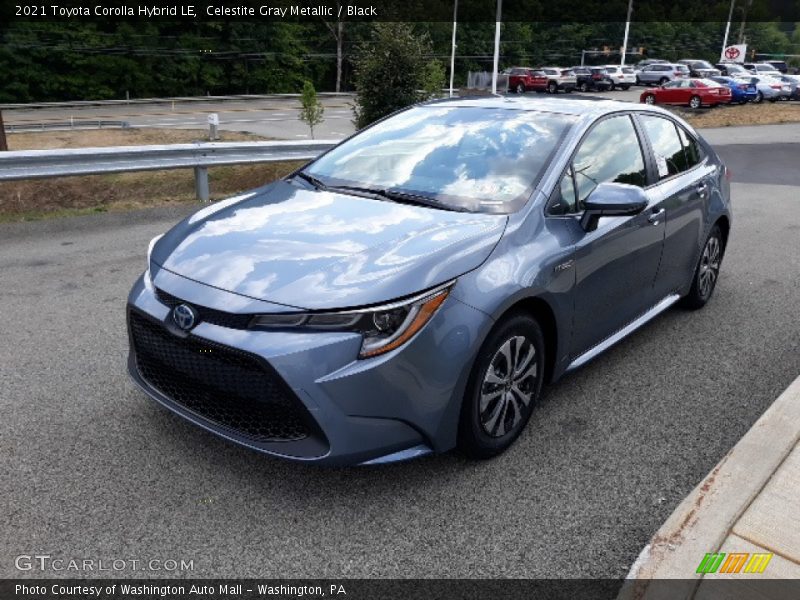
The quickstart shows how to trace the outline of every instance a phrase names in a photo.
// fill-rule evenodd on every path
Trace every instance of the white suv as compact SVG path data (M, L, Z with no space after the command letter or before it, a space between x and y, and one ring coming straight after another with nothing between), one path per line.
M636 83L636 78L635 69L629 66L607 65L603 67L608 74L612 82L610 90L613 90L617 87L626 90Z

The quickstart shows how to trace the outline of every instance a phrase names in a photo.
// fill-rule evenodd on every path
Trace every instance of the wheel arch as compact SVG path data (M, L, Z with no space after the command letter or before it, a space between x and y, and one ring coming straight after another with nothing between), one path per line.
M546 300L538 296L529 296L517 300L505 309L494 323L499 323L511 314L522 312L527 314L536 319L542 330L545 344L545 383L552 382L560 346L557 321L554 310Z

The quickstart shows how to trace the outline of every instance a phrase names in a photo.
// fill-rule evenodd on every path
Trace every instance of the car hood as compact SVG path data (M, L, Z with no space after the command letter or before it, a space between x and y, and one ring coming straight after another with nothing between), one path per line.
M259 190L211 205L179 223L155 244L151 257L154 269L162 268L191 280L256 299L301 309L325 309L365 306L413 294L456 277L479 266L487 258L502 235L507 216L456 212L303 188L281 180Z

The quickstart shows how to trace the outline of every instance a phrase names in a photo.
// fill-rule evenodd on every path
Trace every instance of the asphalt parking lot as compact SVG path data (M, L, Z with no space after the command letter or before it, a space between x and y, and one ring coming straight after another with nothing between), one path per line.
M170 415L145 397L127 380L124 302L131 283L144 268L146 241L175 222L182 211L167 209L0 226L0 506L0 577L59 575L15 570L14 556L43 553L64 558L194 560L193 577L620 577L674 507L735 443L800 370L800 322L797 317L800 288L800 181L784 169L800 161L800 144L786 144L780 148L736 144L718 148L732 168L735 221L716 296L704 310L690 313L674 308L586 367L549 389L520 440L506 455L489 462L473 463L451 454L388 467L328 470L282 462L230 445ZM126 575L165 575L161 572L122 572Z

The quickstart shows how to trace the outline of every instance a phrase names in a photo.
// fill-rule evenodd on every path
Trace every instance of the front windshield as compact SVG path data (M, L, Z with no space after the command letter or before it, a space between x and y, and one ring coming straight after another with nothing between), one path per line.
M563 136L575 120L572 116L544 112L487 107L469 107L450 104L434 104L411 108L365 130L332 150L303 170L329 187L345 186L406 193L422 196L447 208L475 211L507 213L515 211L525 203Z

